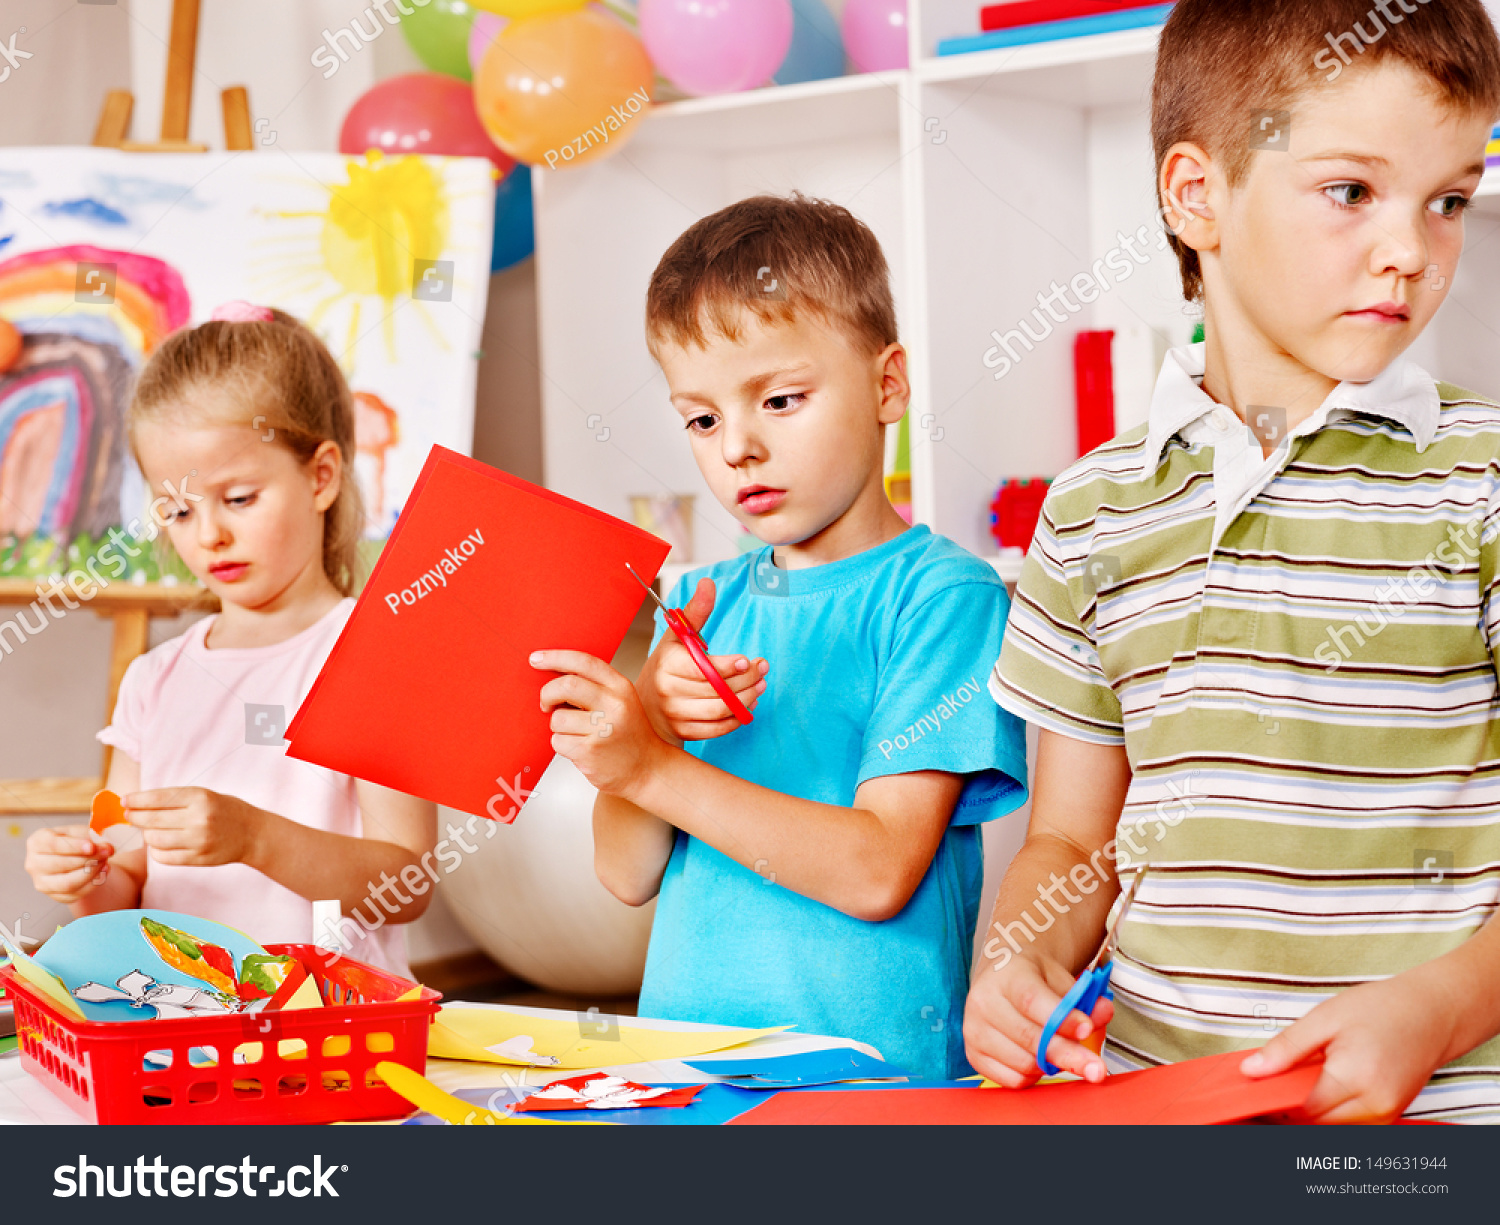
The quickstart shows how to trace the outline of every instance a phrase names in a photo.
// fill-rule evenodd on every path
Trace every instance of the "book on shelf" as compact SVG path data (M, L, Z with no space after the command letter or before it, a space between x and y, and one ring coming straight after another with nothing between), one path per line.
M981 29L986 32L1042 23L1086 17L1114 11L1145 7L1160 3L1160 0L1005 0L1005 2L986 5L981 10Z
M1087 16L994 30L970 36L955 37L939 41L936 52L940 56L949 56L1088 36L1162 25L1173 6L1167 3L1146 5L1097 13Z

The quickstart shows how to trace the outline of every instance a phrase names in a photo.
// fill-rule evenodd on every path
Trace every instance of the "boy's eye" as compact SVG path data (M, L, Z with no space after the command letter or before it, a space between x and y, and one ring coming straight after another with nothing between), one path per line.
M717 419L713 414L701 414L689 419L686 423L686 427L690 432L703 433L712 429Z
M798 406L808 397L803 393L789 393L770 397L765 402L766 406L772 410L779 411Z
M1442 197L1434 202L1429 208L1446 218L1453 218L1461 215L1473 206L1472 200L1461 195L1455 194Z
M244 507L253 504L257 494L251 493L226 498L226 503L232 506Z
M1361 183L1345 183L1328 186L1323 189L1336 206L1343 208L1352 208L1362 203L1369 197L1370 191L1368 187Z

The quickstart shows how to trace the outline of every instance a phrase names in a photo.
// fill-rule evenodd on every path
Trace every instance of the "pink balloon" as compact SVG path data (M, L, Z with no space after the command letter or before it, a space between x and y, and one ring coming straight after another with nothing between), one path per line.
M781 65L790 47L795 21L789 0L641 0L638 8L639 34L656 68L679 89L694 96L733 92L765 85Z
M412 73L379 82L358 99L345 118L338 141L341 154L360 156L375 147L390 155L413 154L445 156L479 156L488 158L505 174L516 163L487 136L475 109L471 85L459 79L434 73Z
M861 73L906 68L909 64L907 0L848 0L842 15L841 23L844 45L854 67Z
M480 63L490 46L510 19L489 12L481 11L475 14L468 44L468 57L472 72L477 75Z

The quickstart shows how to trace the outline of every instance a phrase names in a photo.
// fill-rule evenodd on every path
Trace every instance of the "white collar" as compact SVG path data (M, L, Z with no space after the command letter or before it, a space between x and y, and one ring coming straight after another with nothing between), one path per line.
M1377 415L1399 423L1411 433L1420 454L1432 441L1438 428L1441 406L1434 379L1411 360L1399 356L1374 378L1364 383L1342 382L1331 391L1318 411L1326 414L1333 409ZM1154 388L1145 447L1146 471L1156 470L1168 441L1186 426L1219 406L1200 386L1205 369L1206 343L1201 342L1168 351Z

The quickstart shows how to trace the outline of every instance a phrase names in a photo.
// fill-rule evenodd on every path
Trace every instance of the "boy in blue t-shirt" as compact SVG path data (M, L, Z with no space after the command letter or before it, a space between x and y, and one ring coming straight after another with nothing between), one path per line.
M755 710L754 722L741 728L658 616L656 646L635 687L602 661L577 651L538 651L532 664L564 674L541 689L557 748L601 790L593 818L599 879L632 906L659 896L640 1001L642 1015L747 1026L785 1025L869 1043L902 1070L927 1079L969 1075L961 1024L982 880L980 824L1013 810L1025 799L1024 725L986 701L972 661L997 655L1009 606L993 569L950 541L900 519L883 485L884 429L904 415L911 394L883 254L871 231L840 206L798 197L747 199L692 226L661 259L648 293L647 334L712 493L766 547L706 569L686 607L730 685ZM693 586L684 579L669 601L679 607Z

